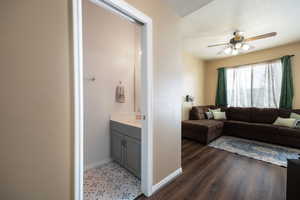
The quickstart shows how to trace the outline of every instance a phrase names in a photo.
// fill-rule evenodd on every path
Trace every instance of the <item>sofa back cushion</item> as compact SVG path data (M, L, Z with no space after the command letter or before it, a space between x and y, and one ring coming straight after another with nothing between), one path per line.
M278 109L279 115L279 117L284 118L289 118L292 111L287 109Z
M279 112L279 117L285 118L289 118L292 112L298 114L300 114L300 109L288 110L290 109L280 109L278 110Z
M230 120L238 121L251 122L251 108L232 107L231 107L226 110L227 119Z
M217 106L209 105L207 106L193 106L190 112L189 119L192 120L199 120L206 119L205 111L206 112L208 112L210 108L211 109L215 109L219 108Z
M252 108L251 111L252 116L251 117L251 122L256 123L262 123L271 124L275 122L279 115L279 109L267 108Z
M212 105L207 105L209 106L195 106L191 109L189 117L190 120L197 120L206 119L205 111L206 112L210 111L208 110L210 109L214 109L221 108L221 112L226 112L227 119L230 120L258 123L265 123L270 124L274 123L277 118L277 117L288 118L290 117L291 111L295 113L300 114L300 109L290 110L286 109L264 108L253 108L231 107L228 108L224 107L220 107Z
M196 106L192 107L192 108L190 112L189 119L192 120L198 120L205 119L205 113L203 109L198 107L199 106Z
M290 111L293 112L297 114L300 114L300 109L295 109Z

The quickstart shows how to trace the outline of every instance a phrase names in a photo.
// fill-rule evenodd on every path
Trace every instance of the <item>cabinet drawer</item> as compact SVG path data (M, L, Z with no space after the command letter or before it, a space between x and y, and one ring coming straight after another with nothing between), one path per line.
M115 130L119 132L120 133L125 135L136 139L141 140L141 128L135 127L121 123L114 121L110 121L110 126L113 132L113 130Z

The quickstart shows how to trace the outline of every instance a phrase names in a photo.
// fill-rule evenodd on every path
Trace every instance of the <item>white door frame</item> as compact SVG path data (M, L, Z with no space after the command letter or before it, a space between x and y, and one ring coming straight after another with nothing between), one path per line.
M142 165L141 169L142 191L146 196L150 196L152 193L153 177L153 52L152 19L122 0L91 0L95 3L113 11L118 11L142 23L142 69L141 67L142 75L142 103L141 112L145 115L145 119L142 123ZM83 186L84 164L84 124L83 79L83 60L82 19L82 0L72 0L73 6L73 35L74 87L74 145L74 157L74 172L75 194L74 196L75 200L83 200Z

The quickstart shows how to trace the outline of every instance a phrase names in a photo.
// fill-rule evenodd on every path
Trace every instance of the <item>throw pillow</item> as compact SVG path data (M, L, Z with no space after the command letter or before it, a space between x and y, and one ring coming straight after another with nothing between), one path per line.
M207 112L205 113L208 120L213 119L213 117L214 117L212 112Z
M290 116L290 118L297 119L295 120L300 120L300 115L296 113L291 113Z
M278 117L274 123L272 124L276 125L281 126L292 128L296 127L295 126L295 124L297 120L292 118L284 118Z
M300 120L296 120L295 127L296 129L300 129Z
M217 108L219 109L209 109L208 108L209 112L213 113L214 112L221 112L221 108Z
M219 120L226 120L226 113L224 112L213 112L214 119Z

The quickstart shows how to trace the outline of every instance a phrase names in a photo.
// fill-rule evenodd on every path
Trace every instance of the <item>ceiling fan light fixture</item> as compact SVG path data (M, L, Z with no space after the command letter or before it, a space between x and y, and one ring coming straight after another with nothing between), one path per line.
M244 33L244 32L239 31L235 31L233 34L234 37L229 40L229 42L225 43L227 42L212 45L208 45L208 47L214 47L221 46L225 46L225 48L219 52L218 51L218 56L221 52L222 53L229 55L237 55L246 51L250 50L254 48L254 46L247 44L250 42L257 40L273 37L277 35L277 32L272 32L260 35L255 36L253 37L245 38Z
M228 46L228 48L227 46L224 50L224 53L229 54L231 54L232 50L232 48Z
M240 49L242 47L242 43L236 43L235 46L236 49Z
M242 47L242 49L246 51L250 49L250 45L247 44L243 44Z
M237 49L233 49L232 51L232 55L237 55L239 53Z

